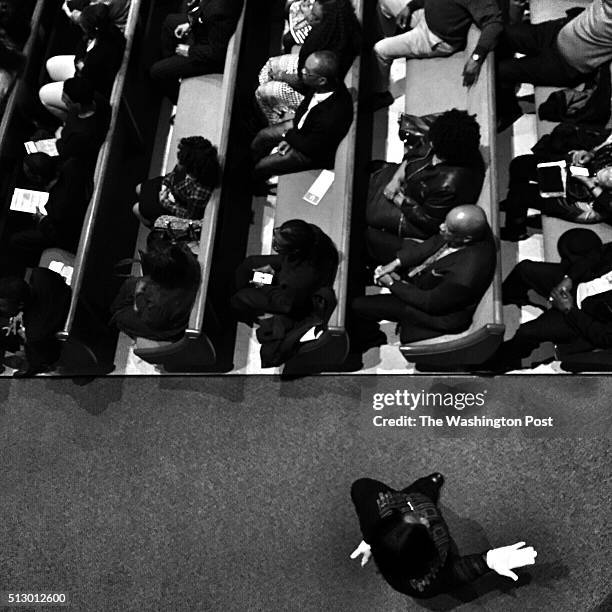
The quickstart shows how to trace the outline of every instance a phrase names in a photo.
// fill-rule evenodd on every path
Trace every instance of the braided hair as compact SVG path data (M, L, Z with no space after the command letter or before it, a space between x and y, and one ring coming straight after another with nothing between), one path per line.
M201 136L186 137L181 139L178 146L177 157L178 162L182 165L187 173L195 178L200 185L211 188L216 187L219 182L220 174L220 169L217 154L217 148L208 140Z
M316 0L315 4L319 5L323 11L323 18L321 22L313 27L301 47L298 60L298 74L300 74L306 60L312 52L324 50L334 51L339 58L341 79L347 73L354 59L360 53L362 36L361 27L355 13L351 0Z
M435 154L446 162L460 166L471 165L475 163L484 163L479 150L480 140L480 127L476 119L476 115L469 115L466 111L455 108L445 112L434 121L430 128L429 137Z

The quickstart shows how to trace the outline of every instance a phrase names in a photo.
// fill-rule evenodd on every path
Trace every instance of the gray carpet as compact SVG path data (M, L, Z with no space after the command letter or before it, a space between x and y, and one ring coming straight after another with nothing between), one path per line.
M68 592L72 610L341 611L477 610L482 611L610 611L610 433L609 400L612 380L599 378L426 379L428 378L321 377L286 383L270 378L173 378L96 380L83 386L67 380L6 381L0 388L0 590L51 590ZM440 504L461 552L467 553L524 540L539 551L537 566L521 572L519 583L492 576L456 594L418 603L389 589L372 564L363 569L347 557L361 539L349 496L350 482L363 475L378 478L398 487L435 470L447 476ZM553 429L374 428L371 394L407 388L411 391L486 392L486 405L481 409L384 408L385 415L554 416Z

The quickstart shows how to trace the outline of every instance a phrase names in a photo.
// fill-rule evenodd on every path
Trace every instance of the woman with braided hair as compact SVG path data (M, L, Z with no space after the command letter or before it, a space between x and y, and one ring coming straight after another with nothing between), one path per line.
M441 114L432 122L429 134L429 151L416 157L407 155L401 164L386 164L371 176L366 212L368 228L368 248L373 258L381 263L386 262L390 253L399 250L405 238L416 238L424 240L438 233L439 227L451 209L462 204L475 204L478 200L485 176L485 165L479 149L480 139L480 127L474 115L470 115L464 110L452 109Z
M339 58L341 79L345 76L361 48L361 27L355 13L351 0L316 0L308 18L312 28L298 53L271 57L263 67L259 76L259 86L254 94L261 110L271 125L292 117L304 97L301 75L307 57L315 51L332 50Z
M133 207L134 214L148 227L152 226L156 219L163 215L171 215L185 219L202 220L205 208L214 189L218 185L220 172L216 148L206 139L200 136L192 136L180 139L177 154L177 163L174 169L166 175L147 180L135 189L140 200Z

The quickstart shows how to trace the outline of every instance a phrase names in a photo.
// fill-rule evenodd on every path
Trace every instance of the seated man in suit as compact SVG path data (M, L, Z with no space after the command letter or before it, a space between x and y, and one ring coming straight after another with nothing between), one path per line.
M470 326L474 312L492 280L496 265L496 247L484 211L476 205L462 205L452 209L440 227L440 233L421 243L406 240L396 258L388 264L377 268L374 277L375 284L390 289L390 294L374 295L356 298L352 304L352 311L356 316L353 322L355 333L351 335L352 346L359 350L386 343L386 338L373 323L383 320L398 321L401 327L400 339L402 344L466 330Z
M518 577L513 569L534 564L537 553L531 546L524 547L524 542L459 557L438 505L440 490L445 479L439 472L420 478L407 487L398 491L379 481L368 478L361 478L354 482L351 488L351 496L359 521L363 540L351 555L353 560L362 555L361 566L365 565L372 555L381 574L391 587L400 592L418 598L429 598L475 580L491 571L516 581Z
M302 70L302 81L310 91L299 106L293 119L262 129L253 140L251 147L255 162L254 177L255 181L261 181L275 175L280 175L315 168L333 168L337 147L348 132L353 118L353 104L351 95L344 84L339 79L339 66L337 57L332 51L317 51L308 56ZM278 147L276 153L270 153L274 147Z
M3 328L0 334L0 355L3 359L5 351L17 352L22 346L25 351L25 359L13 376L31 376L44 371L57 362L60 356L60 343L54 335L63 327L67 315L70 301L71 291L59 274L45 268L34 268L28 283L18 277L8 277L0 279L0 318Z
M501 372L521 368L521 358L527 357L542 343L547 341L572 345L572 352L582 352L598 348L605 349L612 348L612 242L602 246L600 238L590 230L583 228L574 228L564 233L559 240L560 263L538 262L527 260L519 262L507 277L502 286L503 303L521 305L530 303L542 308L544 312L534 320L521 324L513 338L503 343L493 357L477 368L482 371ZM530 289L548 300L548 306L530 301L528 294Z
M164 22L161 35L162 58L153 64L150 71L151 78L160 84L163 91L174 104L178 101L179 79L208 74L223 73L227 50L230 40L236 29L243 6L243 0L190 0L186 5L187 13L169 13Z

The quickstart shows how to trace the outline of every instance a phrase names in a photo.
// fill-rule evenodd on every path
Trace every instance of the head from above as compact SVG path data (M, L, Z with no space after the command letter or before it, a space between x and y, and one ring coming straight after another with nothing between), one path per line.
M150 278L160 285L169 288L192 288L199 284L201 272L200 265L188 246L181 244L169 244L161 241L141 255L143 269L146 269Z
M177 153L177 159L179 166L183 168L187 173L203 186L212 188L216 187L219 181L220 169L217 154L217 148L212 145L210 141L200 136L183 137L179 143Z
M308 56L301 71L301 77L304 84L316 92L327 92L335 89L338 79L339 71L339 67L337 55L331 51L316 51Z
M69 112L72 111L79 113L93 105L95 92L93 84L87 79L80 77L74 77L64 81L62 96L62 101L66 106Z
M23 162L23 173L27 181L31 183L33 187L44 187L50 184L56 178L59 168L58 158L49 156L47 153L37 152L25 156Z
M475 115L470 115L465 111L453 109L440 115L431 125L429 136L433 150L437 157L449 164L464 165L480 158L479 148L480 142L480 128Z
M274 229L273 236L272 247L278 254L287 256L293 259L303 259L309 256L315 244L316 239L315 232L309 223L299 219L294 219L284 222L281 226Z
M428 571L437 554L435 546L427 528L422 519L415 513L404 513L398 522L396 513L391 520L394 525L382 538L381 542L390 561L409 578L418 578L424 576Z
M612 168L610 165L599 170L596 174L595 178L597 185L604 189L608 190L612 190Z
M0 278L0 316L7 317L11 317L16 315L22 310L30 295L30 289L28 284L21 278L15 276Z
M312 5L309 10L305 10L304 14L308 23L311 27L315 27L323 22L327 13L329 13L330 7L332 2L327 2L319 0L316 0Z
M485 235L488 228L488 222L483 209L475 205L460 205L450 210L447 214L445 220L440 226L440 234L450 246L457 247L472 243L482 239Z
M101 3L95 3L84 7L78 19L78 23L85 35L89 38L94 38L100 34L108 30L111 24L110 14L110 10L108 5Z

